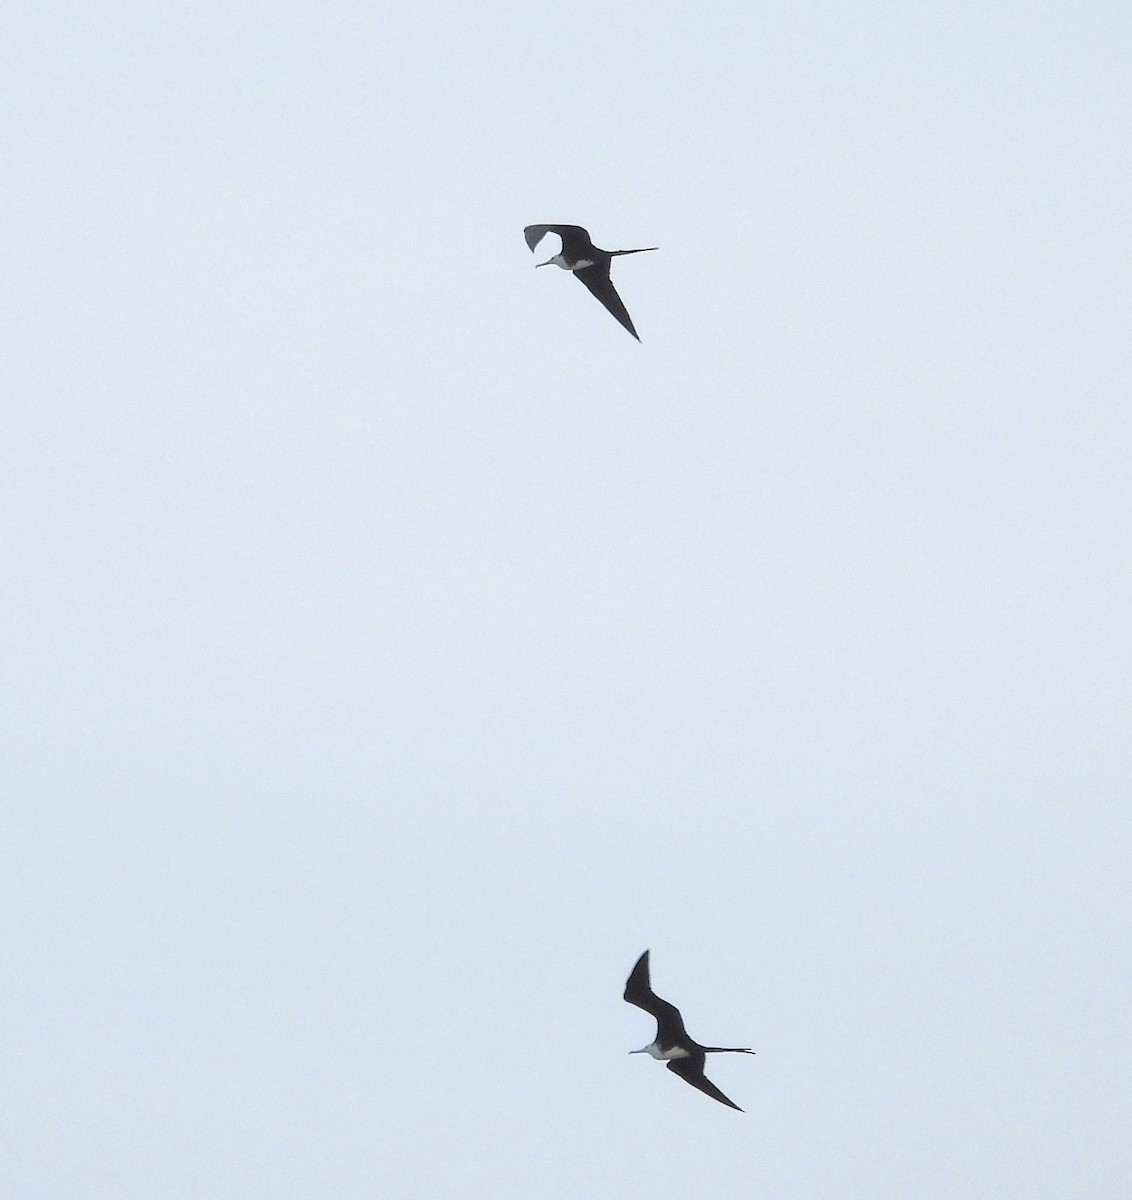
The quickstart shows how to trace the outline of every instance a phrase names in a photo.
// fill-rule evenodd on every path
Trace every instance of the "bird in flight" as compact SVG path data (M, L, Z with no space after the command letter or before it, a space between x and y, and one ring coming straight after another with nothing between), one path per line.
M667 1061L668 1069L693 1086L720 1102L739 1111L744 1111L720 1091L704 1074L706 1054L723 1052L755 1054L750 1048L727 1048L702 1046L687 1035L679 1009L659 997L651 989L648 949L637 961L627 981L623 999L655 1017L657 1022L657 1036L650 1045L629 1053L647 1053L657 1060Z
M543 224L526 226L523 233L531 252L548 232L561 237L562 247L560 252L537 266L556 265L573 273L623 326L640 342L639 336L627 311L610 279L610 265L613 257L656 250L656 247L611 251L602 250L593 244L587 231L576 225Z

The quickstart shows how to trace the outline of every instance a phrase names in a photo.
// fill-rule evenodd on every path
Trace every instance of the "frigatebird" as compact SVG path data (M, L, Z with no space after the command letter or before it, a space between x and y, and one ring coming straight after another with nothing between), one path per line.
M744 1111L719 1090L704 1074L705 1058L708 1053L728 1052L754 1054L750 1048L727 1048L702 1046L687 1034L680 1012L675 1006L658 997L652 990L650 980L649 953L647 949L637 961L627 981L623 999L656 1017L657 1023L657 1037L650 1045L629 1053L648 1053L656 1060L666 1060L669 1069L690 1084L718 1101L739 1111Z
M625 328L640 342L639 336L627 311L610 279L610 265L613 257L656 250L656 247L611 251L602 250L593 244L588 233L584 228L574 225L545 224L525 226L524 235L531 252L548 232L557 234L562 240L561 251L537 267L554 264L572 272Z

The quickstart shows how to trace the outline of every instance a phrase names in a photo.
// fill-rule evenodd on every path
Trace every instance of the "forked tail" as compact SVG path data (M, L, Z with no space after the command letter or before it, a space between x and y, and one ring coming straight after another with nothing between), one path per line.
M635 249L614 251L610 252L611 257L614 256L620 256L643 252L652 251L659 249L658 247L651 247L647 248L641 248Z
M756 1054L756 1052L749 1048L732 1048L710 1047L702 1047L705 1053L731 1052L738 1053Z

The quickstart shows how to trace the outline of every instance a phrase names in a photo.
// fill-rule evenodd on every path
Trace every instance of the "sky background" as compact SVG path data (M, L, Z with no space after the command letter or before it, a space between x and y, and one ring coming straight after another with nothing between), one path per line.
M10 1200L460 1197L464 1200L875 1200L879 1197L1122 1200L1132 1193L1132 227L1132 16L1126 3L289 3L40 3L0 16L2 351L0 358L0 1055L0 1196ZM710 1075L746 1112L724 1109L632 1050L653 1038L651 1019L619 998L631 965L649 946L657 992L681 1006L693 1037L759 1052L712 1060ZM660 246L614 265L640 346L564 272L533 270L524 224L579 222L605 247Z

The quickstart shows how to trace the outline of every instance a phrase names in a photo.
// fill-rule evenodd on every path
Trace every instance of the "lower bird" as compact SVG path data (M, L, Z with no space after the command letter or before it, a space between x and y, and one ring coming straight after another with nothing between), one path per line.
M537 266L556 265L573 273L626 329L640 342L639 336L627 311L610 279L610 265L613 257L651 251L658 247L611 251L604 250L595 246L584 228L574 225L545 224L525 226L524 235L531 252L548 232L561 237L562 247L560 252Z
M623 999L655 1017L657 1021L657 1035L652 1044L630 1053L647 1053L657 1060L666 1060L669 1069L690 1084L718 1101L739 1111L744 1111L720 1091L704 1074L706 1055L710 1053L736 1053L755 1054L750 1048L727 1048L702 1046L687 1035L679 1009L658 997L652 990L650 980L649 953L647 949L637 961L627 981Z

